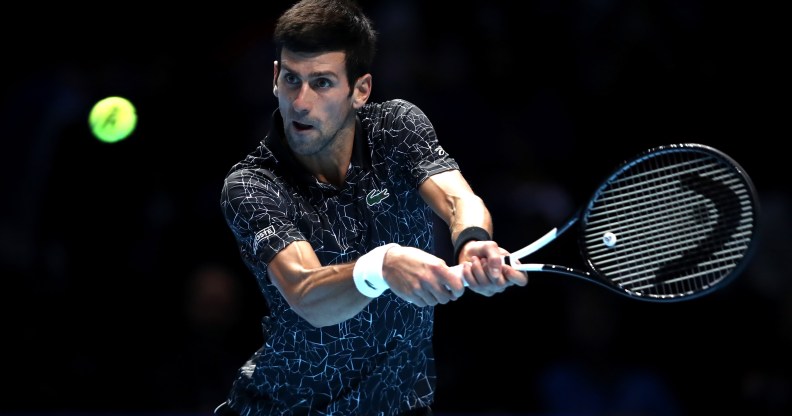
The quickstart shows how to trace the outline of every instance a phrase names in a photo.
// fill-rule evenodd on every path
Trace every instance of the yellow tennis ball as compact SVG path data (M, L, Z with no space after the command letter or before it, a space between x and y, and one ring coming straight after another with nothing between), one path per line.
M111 96L98 101L93 107L89 115L89 125L94 135L100 140L104 142L111 143L117 142L126 138L134 131L137 121L137 116L135 107L130 101L125 98L118 96Z

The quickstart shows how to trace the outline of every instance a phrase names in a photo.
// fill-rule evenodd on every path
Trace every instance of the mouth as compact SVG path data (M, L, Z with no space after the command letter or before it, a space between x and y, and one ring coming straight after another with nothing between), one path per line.
M294 121L293 120L292 124L295 129L296 130L300 132L306 131L311 129L314 128L310 125L305 124Z

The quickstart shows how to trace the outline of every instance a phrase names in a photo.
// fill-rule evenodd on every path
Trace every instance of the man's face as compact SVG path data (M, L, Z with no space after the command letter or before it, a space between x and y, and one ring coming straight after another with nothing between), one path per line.
M340 136L349 132L354 125L354 100L351 96L345 68L345 52L298 53L283 49L281 55L280 70L275 81L275 93L278 97L280 112L284 122L284 131L290 147L296 154L306 156L321 156L322 152L330 150Z

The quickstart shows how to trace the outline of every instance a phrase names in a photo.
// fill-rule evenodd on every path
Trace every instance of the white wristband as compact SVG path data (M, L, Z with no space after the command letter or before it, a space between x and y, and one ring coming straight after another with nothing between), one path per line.
M368 297L375 298L381 295L389 287L382 275L383 260L388 250L391 248L399 245L395 243L390 243L376 248L363 255L357 260L353 270L353 280L359 292Z

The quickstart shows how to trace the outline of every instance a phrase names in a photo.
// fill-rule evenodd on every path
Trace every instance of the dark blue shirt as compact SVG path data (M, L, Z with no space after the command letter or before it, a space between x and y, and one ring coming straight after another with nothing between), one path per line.
M440 146L431 123L419 108L404 100L393 100L381 103L370 103L358 110L353 155L344 183L339 187L319 182L294 159L283 136L283 122L278 111L274 113L271 131L257 148L229 171L222 191L221 206L226 220L238 243L242 259L255 276L271 313L263 319L265 343L239 371L229 396L229 405L242 415L396 415L412 408L428 406L434 400L435 373L432 343L434 316L432 307L419 308L399 298L389 291L374 299L355 317L333 326L315 328L295 313L269 279L267 265L276 254L294 241L309 241L323 265L350 262L374 248L392 242L433 252L433 213L417 192L419 185L432 175L459 168L457 164Z

